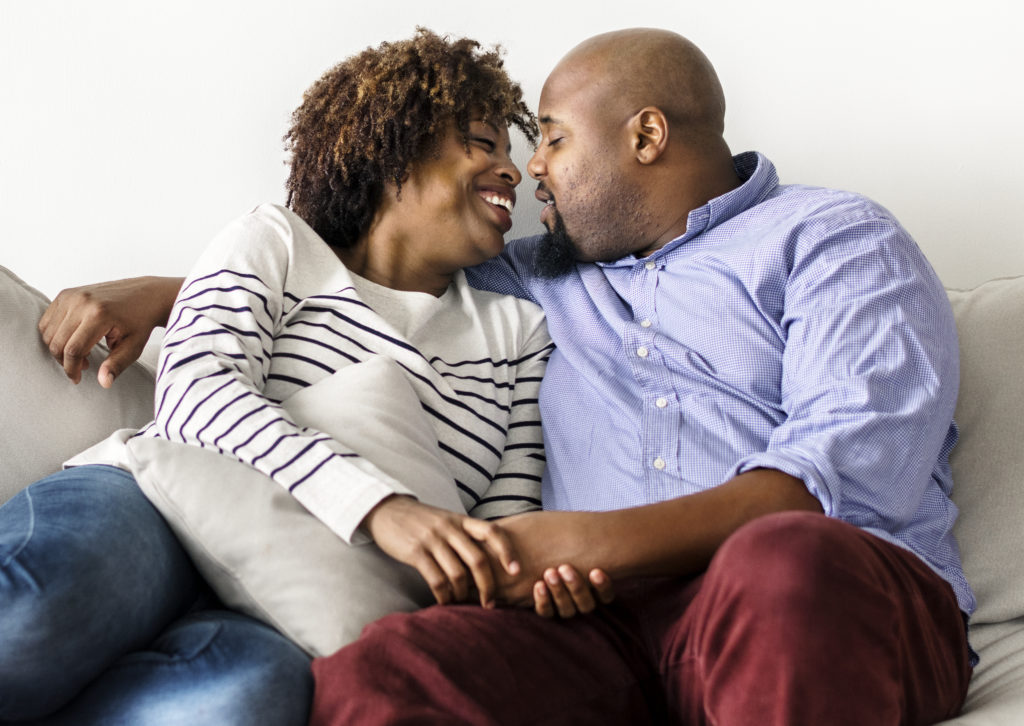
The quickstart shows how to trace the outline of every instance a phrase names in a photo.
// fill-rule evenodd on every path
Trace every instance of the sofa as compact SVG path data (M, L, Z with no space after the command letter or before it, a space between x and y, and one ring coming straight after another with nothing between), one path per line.
M961 511L956 528L967 576L977 596L978 607L970 626L970 641L980 657L961 716L943 723L964 726L1018 726L1024 723L1024 526L1024 378L1017 366L1024 360L1024 276L1020 277L991 280L973 289L948 291L958 326L961 354L961 384L956 416L962 436L951 457L955 484L953 499ZM68 381L39 339L35 325L49 301L6 268L0 268L0 336L6 352L0 364L0 386L5 418L0 445L0 504L25 485L59 468L61 463L119 428L140 426L152 417L153 367L143 359L121 375L112 390L101 389L94 374L106 353L100 345L91 355L89 369L77 387Z

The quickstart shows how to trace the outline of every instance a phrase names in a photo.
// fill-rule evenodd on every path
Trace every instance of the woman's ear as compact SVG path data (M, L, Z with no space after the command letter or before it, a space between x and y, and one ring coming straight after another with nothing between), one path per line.
M653 163L666 150L669 136L669 127L667 117L658 107L649 106L642 109L633 116L630 121L630 130L633 141L634 152L638 161L643 164Z

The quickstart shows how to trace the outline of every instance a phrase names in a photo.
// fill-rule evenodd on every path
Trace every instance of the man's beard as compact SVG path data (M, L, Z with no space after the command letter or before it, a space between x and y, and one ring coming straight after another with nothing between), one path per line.
M574 268L576 261L576 247L567 232L561 216L557 209L551 208L551 216L553 220L552 227L544 235L536 250L533 263L535 274L542 278L553 279L563 276Z

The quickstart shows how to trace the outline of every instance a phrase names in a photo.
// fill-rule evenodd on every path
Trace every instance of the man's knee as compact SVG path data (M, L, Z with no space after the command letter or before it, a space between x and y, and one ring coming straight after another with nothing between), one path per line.
M764 608L773 602L776 607L794 610L810 607L834 589L844 569L841 563L855 556L863 535L852 525L816 513L793 511L763 516L748 523L736 531L720 548L709 568L705 584L714 587L726 584L732 592L744 595Z

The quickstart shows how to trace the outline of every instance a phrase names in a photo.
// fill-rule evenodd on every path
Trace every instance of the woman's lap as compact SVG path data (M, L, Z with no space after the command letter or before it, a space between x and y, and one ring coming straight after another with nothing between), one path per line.
M308 658L303 651L273 629L246 616L220 609L190 613L177 620L146 649L125 655L100 675L85 691L54 715L33 723L37 726L80 726L92 724L110 726L306 726L313 685Z
M219 678L226 693L235 679L239 688L258 681L262 672L248 661L260 662L267 652L288 654L281 666L297 662L297 684L285 686L301 694L308 669L301 665L306 656L272 629L233 613L199 614L177 623L195 605L205 586L182 548L158 512L148 502L129 473L112 467L92 466L66 470L31 485L0 508L0 648L0 720L36 718L61 707L102 674L78 699L94 710L101 707L103 694L119 694L134 683L138 690L135 708L165 692L214 692L209 686ZM251 630L249 639L230 637L236 630ZM96 688L105 681L120 684L115 690ZM196 651L190 659L181 659L182 648ZM171 647L172 657L165 654L160 647ZM136 716L132 723L147 723Z

